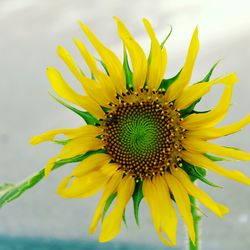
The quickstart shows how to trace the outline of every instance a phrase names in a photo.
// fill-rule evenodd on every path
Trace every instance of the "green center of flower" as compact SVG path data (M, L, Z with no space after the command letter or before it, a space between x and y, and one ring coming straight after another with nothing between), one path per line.
M164 103L162 96L157 95L149 97L144 95L139 98L123 97L119 104L114 106L107 114L107 119L103 122L104 132L103 140L105 141L107 151L114 161L120 165L120 169L124 171L124 174L130 174L138 180L150 176L161 174L167 170L171 164L177 165L179 160L178 154L182 149L181 142L184 132L180 125L180 113L174 109L172 103Z

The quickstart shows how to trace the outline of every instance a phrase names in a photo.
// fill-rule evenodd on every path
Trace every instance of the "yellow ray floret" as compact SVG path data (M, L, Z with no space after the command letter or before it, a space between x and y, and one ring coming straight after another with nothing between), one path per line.
M194 184L191 181L189 177L184 170L183 170L179 168L177 169L172 170L172 174L175 176L184 187L190 195L194 196L196 198L214 213L220 217L222 217L227 213L229 212L228 208L227 208L221 204L219 204L215 202L203 191Z
M81 41L77 39L73 39L80 52L87 64L92 73L96 78L98 80L100 87L99 92L103 92L106 97L106 102L113 102L117 99L115 99L116 95L116 91L115 86L108 75L101 71L97 68L96 61L94 58ZM84 88L86 88L89 82L85 80L85 81L82 82ZM91 83L90 86L88 87L91 87Z
M221 99L220 100L218 105L211 111L207 113L199 114L192 114L185 118L182 123L182 126L189 130L195 130L198 128L212 127L218 123L224 118L228 111L231 102L232 94L234 83L231 83L226 85Z
M208 159L208 158L201 154L194 152L183 151L181 154L182 158L187 162L193 165L205 168L206 169L208 169L218 174L236 181L240 182L244 184L250 185L250 178L249 178L238 170L228 170L224 168L212 161Z
M159 232L158 234L161 240L167 245L172 246L176 245L176 234L178 222L177 214L172 202L170 195L170 191L163 177L159 176L157 176L153 178L153 184L155 187L156 191L157 203L160 208L159 210L161 219L161 227L164 233L168 236L169 240L166 239L162 233L163 232Z
M93 171L96 171L102 167L106 165L110 162L111 158L108 154L104 153L97 153L99 154L94 154L88 157L83 161L77 165L75 169L73 170L72 175L78 177L85 175Z
M106 117L104 112L99 105L88 97L79 94L70 87L65 81L59 72L54 68L48 68L47 71L47 75L53 89L59 96L68 101L74 104L83 108L88 111L93 115L98 118L102 118Z
M165 48L161 48L161 46L157 39L154 31L153 30L151 25L148 20L144 18L143 21L146 29L150 37L151 41L151 46L150 57L148 61L148 68L147 79L146 81L150 91L154 90L156 91L159 87L163 78L164 78L164 74L166 69L167 61L167 53Z
M214 139L228 135L235 133L239 131L244 127L250 123L250 115L247 116L241 120L233 124L232 124L218 128L209 128L203 129L190 131L186 134L189 136L193 137L197 137L201 139L209 140Z
M126 92L126 82L125 75L123 70L123 66L120 61L118 57L109 49L102 44L86 25L80 22L80 25L82 29L85 33L95 48L101 57L108 71L110 77L118 93Z
M128 51L131 60L133 73L133 82L135 86L135 88L138 92L144 85L146 80L147 72L147 60L145 55L144 52L140 46L134 39L123 23L116 17L114 17L117 23L118 29L118 33Z
M169 88L166 94L167 95L167 99L168 101L172 101L178 98L182 92L189 82L191 78L194 65L199 49L198 29L198 27L196 27L193 34L186 59L185 63L180 74L175 82Z
M117 164L108 164L99 169L99 170L88 173L87 174L80 177L75 177L72 175L65 177L58 187L57 192L59 195L65 198L85 198L93 195L99 191L107 182L110 177L114 174L117 168Z
M99 239L100 242L105 242L111 240L119 233L121 225L123 213L124 213L124 210L134 191L135 183L134 179L131 176L127 176L122 179L119 186L117 190L117 196L115 205L113 209L108 216L104 219Z
M97 138L93 137L89 137L83 136L84 137L79 137L71 140L63 147L58 155L49 160L45 168L45 176L48 176L54 165L57 160L60 160L75 157L73 156L81 155L89 151L93 150L97 150L103 147L104 146L104 142Z
M194 245L195 241L195 234L194 229L193 218L191 212L191 207L189 197L187 193L187 192L182 185L175 177L168 173L165 174L165 179L173 195L181 215L187 227L189 236Z
M245 152L231 148L225 147L218 145L214 144L201 140L194 138L190 137L183 140L183 145L187 150L192 151L204 153L206 153L206 152L222 156L224 156L240 160L250 161L250 153Z
M222 83L223 84L232 84L236 82L237 78L235 73L232 73L224 77L212 80L208 82L204 82L196 84L193 85L185 89L180 96L175 102L175 107L178 109L184 109L188 107L194 102L209 92L211 88L214 84Z
M57 52L59 56L64 62L68 67L69 69L72 73L78 80L80 83L83 79L84 74L83 72L80 68L76 63L69 53L64 47L58 45Z
M117 191L117 188L122 180L123 174L120 172L116 172L110 179L107 184L106 184L101 198L95 211L91 224L89 229L90 233L94 233L96 230L97 225L102 215L102 212L104 208L106 202L109 197Z
M102 132L101 128L100 128L96 126L89 125L85 125L79 128L69 129L70 128L57 129L49 131L37 136L35 136L31 138L30 143L34 145L47 141L52 141L57 136L61 134L65 135L67 138L72 139L77 137L86 136L91 136L95 137L101 134Z

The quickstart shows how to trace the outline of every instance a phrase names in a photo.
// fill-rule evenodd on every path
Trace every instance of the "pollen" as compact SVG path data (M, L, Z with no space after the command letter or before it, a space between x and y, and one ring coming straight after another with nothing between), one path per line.
M127 93L117 97L119 103L111 106L113 107L106 112L106 119L102 121L102 125L104 133L102 138L105 142L105 148L108 154L112 157L112 161L120 165L119 170L122 170L125 175L129 175L137 180L141 180L150 177L167 172L170 166L177 168L181 164L178 160L180 151L183 149L181 143L184 137L185 130L180 126L181 118L180 114L174 107L173 103L165 101L164 92L150 92L144 89L139 92Z

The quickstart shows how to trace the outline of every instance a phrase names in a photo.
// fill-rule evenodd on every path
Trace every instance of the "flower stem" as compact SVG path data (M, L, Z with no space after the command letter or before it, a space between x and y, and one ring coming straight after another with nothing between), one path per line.
M201 219L200 213L199 213L198 209L198 205L195 198L192 196L190 196L191 207L191 211L193 218L194 227L195 233L195 245L189 238L189 250L200 250L200 241L199 237L200 237L199 227L199 223Z

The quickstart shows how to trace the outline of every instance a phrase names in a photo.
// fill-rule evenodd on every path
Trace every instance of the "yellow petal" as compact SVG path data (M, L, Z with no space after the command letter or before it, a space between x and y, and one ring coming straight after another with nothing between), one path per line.
M48 68L47 71L47 75L49 79L51 85L53 89L58 95L64 99L81 107L85 109L98 118L102 118L106 117L104 112L99 105L88 97L79 94L70 87L65 81L59 72L54 68Z
M175 177L168 173L166 173L165 178L166 181L173 195L181 215L187 227L189 236L193 243L195 243L195 236L193 218L191 212L191 207L189 197L186 191L182 185Z
M95 171L102 167L102 166L106 165L110 162L111 158L108 154L102 153L98 154L94 154L88 157L79 164L76 167L73 171L72 174L74 176L79 177L93 171Z
M231 179L245 184L250 185L250 178L249 178L238 170L228 170L222 167L214 162L210 160L206 157L204 155L200 154L194 152L182 151L181 155L184 160L189 163L193 165L205 168L214 172L218 174Z
M109 75L118 93L126 92L126 81L122 63L121 63L119 59L115 54L115 53L102 44L86 25L82 23L80 23L81 28L82 28L86 35L89 39L101 57L109 73Z
M102 242L106 242L112 240L119 233L121 225L123 212L134 191L135 183L134 179L132 177L128 176L122 179L118 188L117 193L117 197L115 205L113 209L110 213L104 220L102 226L101 232L99 237L99 241Z
M170 240L170 241L166 240L163 236L163 235L160 237L166 245L168 245L172 246L176 245L176 233L178 221L177 215L174 207L171 200L170 196L170 192L166 182L165 182L164 178L160 176L156 176L153 180L153 183L155 186L158 198L158 206L160 206L161 225L163 230Z
M191 78L194 65L198 53L199 47L198 31L198 27L197 26L193 34L186 59L185 63L179 76L175 82L169 87L167 93L166 93L168 101L172 101L178 98L182 92L189 82Z
M190 136L192 136L207 140L214 139L228 135L235 133L239 131L244 127L250 123L250 115L247 116L241 120L233 124L232 124L218 128L210 128L198 130L189 131L187 137Z
M222 217L229 211L228 208L227 208L221 204L218 204L212 200L208 194L207 194L202 190L198 187L192 183L189 177L183 169L178 168L174 170L173 169L172 173L179 181L182 184L189 194L193 196L206 206L209 209L214 213L220 217Z
M184 109L188 107L194 102L206 94L210 91L212 85L220 83L225 84L232 84L236 82L237 78L235 73L230 73L229 75L219 78L212 80L208 82L204 82L196 84L193 85L184 90L180 96L175 102L175 107L178 109Z
M96 150L102 148L105 144L103 141L97 138L93 137L79 137L74 139L73 139L66 144L61 150L61 151L57 157L61 159L70 158L77 155L86 153L87 151Z
M82 71L78 65L76 63L69 53L64 47L58 45L57 52L59 56L65 63L68 67L69 69L76 78L81 82L84 76L83 72Z
M162 49L156 37L151 25L148 20L144 18L143 21L151 40L151 47L150 58L148 64L148 68L147 79L146 81L148 86L150 90L154 90L156 91L159 87L164 76L165 70L166 70L167 60L167 56L166 49L164 48Z
M103 92L107 99L108 97L109 102L115 102L116 100L116 90L114 85L109 76L104 73L97 68L96 62L93 56L87 49L83 43L79 40L78 39L74 39L74 41L80 52L87 64L91 71L95 76L99 82L100 86L103 91ZM82 82L83 84L85 83L83 82Z
M101 128L96 126L88 125L86 125L81 127L73 129L64 128L62 129L57 129L49 131L37 136L32 137L30 141L31 144L35 145L45 141L49 141L55 139L56 136L62 134L66 136L67 138L71 139L82 136L91 136L95 137L101 134L102 132Z
M161 230L161 223L160 210L159 205L158 207L159 201L156 193L156 189L151 180L152 179L146 179L143 181L143 185L142 189L144 198L149 206L150 208L151 213L155 229L159 234Z
M191 138L187 138L182 141L182 144L187 150L192 151L204 153L210 153L222 156L226 156L232 158L240 160L246 160L246 161L250 160L250 153L244 152L243 151L225 147L218 145L214 144L204 141L195 138L189 137Z
M49 160L45 168L45 176L47 177L51 171L56 161L64 159L71 158L75 156L80 155L92 150L96 150L101 148L104 146L104 142L97 138L91 137L80 137L73 139L70 141L63 147L58 155Z
M122 180L123 173L120 171L118 171L111 177L109 181L106 185L103 192L102 196L95 211L91 224L89 229L90 231L90 233L94 233L96 230L97 225L102 215L102 212L104 207L107 200L111 195L117 191L117 188L120 183Z
M117 23L118 29L118 33L128 51L131 60L133 73L133 82L135 86L135 88L138 92L144 86L147 74L147 60L145 55L141 47L140 46L134 39L124 24L116 17L114 17Z
M111 164L105 166L97 171L94 171L87 174L85 176L73 178L72 174L69 176L64 178L62 182L60 184L57 190L57 193L61 196L65 198L85 198L93 195L99 191L108 181L110 177L114 174L118 166Z
M224 118L228 111L231 102L233 87L234 83L229 84L225 85L225 89L218 105L211 111L206 113L198 114L192 114L188 116L182 121L181 125L187 129L190 130L194 129L207 127L211 127L215 125L221 121Z

